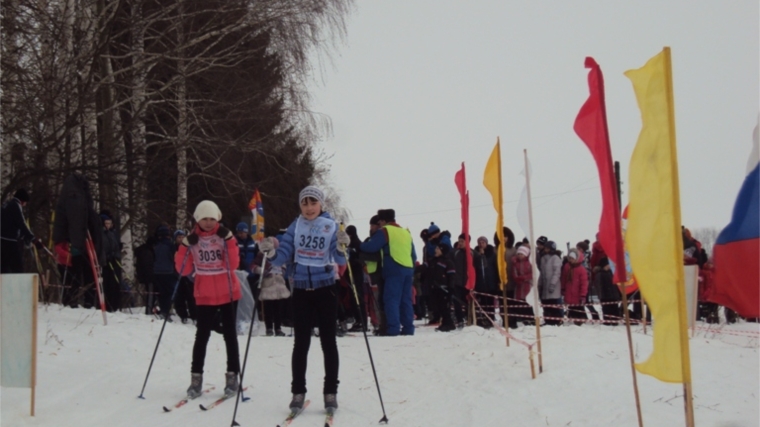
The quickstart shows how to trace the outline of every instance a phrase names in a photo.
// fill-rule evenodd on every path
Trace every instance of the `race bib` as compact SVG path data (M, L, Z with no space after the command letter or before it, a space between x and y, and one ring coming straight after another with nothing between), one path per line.
M200 237L198 244L191 246L191 250L193 254L196 275L213 275L226 272L226 263L223 256L225 243L224 239L214 234L215 235Z
M294 238L295 254L295 262L302 265L315 266L324 266L332 263L332 257L330 253L330 244L337 227L335 221L322 217L318 217L310 221L299 216L296 225Z

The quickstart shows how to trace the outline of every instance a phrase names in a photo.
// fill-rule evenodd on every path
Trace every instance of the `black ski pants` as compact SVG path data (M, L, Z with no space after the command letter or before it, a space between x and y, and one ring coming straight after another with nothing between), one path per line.
M206 351L211 332L214 328L216 323L221 319L222 331L226 347L227 359L227 372L240 373L239 348L237 339L236 326L237 301L217 306L200 305L196 307L197 320L196 327L196 335L193 349L193 353L191 369L191 373L203 373Z
M325 373L323 389L324 394L333 394L337 393L338 384L339 358L336 339L336 327L338 307L337 286L333 285L312 290L294 289L292 294L294 319L294 346L292 356L292 379L291 390L292 394L306 393L306 374L308 354L310 346L313 326L317 326L319 330L319 336L324 358L324 367Z

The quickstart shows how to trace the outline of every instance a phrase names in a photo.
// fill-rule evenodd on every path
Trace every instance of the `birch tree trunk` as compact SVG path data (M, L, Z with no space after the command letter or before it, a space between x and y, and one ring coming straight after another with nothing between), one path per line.
M178 119L177 137L175 141L177 157L177 206L176 225L177 229L181 229L185 228L187 217L187 206L188 202L187 189L187 145L189 133L188 130L188 113L186 79L186 63L184 59L184 51L183 47L185 42L184 25L184 0L178 0L178 6L179 15L177 44L179 48L177 66L178 77L177 88L177 97Z

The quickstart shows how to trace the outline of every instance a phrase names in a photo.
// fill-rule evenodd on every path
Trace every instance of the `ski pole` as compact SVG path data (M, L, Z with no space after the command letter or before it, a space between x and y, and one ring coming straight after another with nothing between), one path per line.
M226 242L223 242L224 246L225 259L227 267L228 283L230 295L230 304L233 305L234 301L234 296L232 286L232 281L230 264L229 259L229 252L227 248ZM238 388L239 390L239 397L242 390L243 385L243 379L242 370L241 368L240 383ZM236 323L236 312L232 312L232 324L236 331L237 330ZM251 398L246 398L243 393L242 400L245 401L249 400ZM254 298L254 312L255 314L256 302ZM253 323L253 315L251 321L251 326ZM238 356L239 359L239 353Z
M166 325L170 316L166 315L154 350L144 382L141 392L138 398L145 399L143 395L145 388L147 384L148 378L152 368L162 336ZM180 275L174 287L171 298L170 306L174 299L182 276L181 275L184 270L186 262L191 251L189 247L188 247L179 271Z
M91 235L88 229L85 245L90 260L90 264L101 309L104 325L107 325L106 308L103 292L102 275L102 270L99 264L97 252Z
M248 356L254 321L253 321L256 315L257 304L254 300L254 306L250 324L246 348L242 365L240 378L241 384L238 391L238 398L235 405L231 426L239 426L240 424L236 422L236 416L240 400L246 401L244 397L241 400L242 392L242 386L244 374ZM259 288L263 280L267 257L264 253L261 269L262 269L259 279Z
M386 414L378 380L374 363L367 335L366 328L362 326L362 329L373 373L374 378L376 385L383 415L379 423L384 424L388 424L388 419ZM346 264L349 274L349 281L353 291L357 305L359 305L360 309L364 318L364 323L366 323L367 316L365 311L364 311L359 303L358 294L354 282L352 271L349 260L349 255L345 246L340 244L340 249L343 253L346 259ZM340 224L340 230L344 232L344 225Z

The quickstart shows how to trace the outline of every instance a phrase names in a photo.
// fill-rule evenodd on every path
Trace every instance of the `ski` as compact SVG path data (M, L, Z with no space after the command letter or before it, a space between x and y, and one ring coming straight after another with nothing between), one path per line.
M288 416L282 423L277 425L277 427L286 427L290 425L296 417L302 413L308 406L310 404L310 400L305 400L303 406L300 410L296 411L291 411L291 412Z
M326 413L324 427L332 427L333 425L334 415L334 411L330 411Z
M199 405L200 409L204 411L207 411L217 406L227 400L228 400L233 397L235 397L239 394L236 391L235 393L227 395L227 394L224 395L213 402L209 405L205 406L202 404ZM246 391L249 387L245 387L242 391Z
M164 406L163 409L166 412L170 412L174 409L175 409L179 408L183 406L191 400L193 399L188 396L187 396L181 400L174 405L170 407ZM202 391L202 394L208 393L216 388L212 386L212 387L209 388Z

